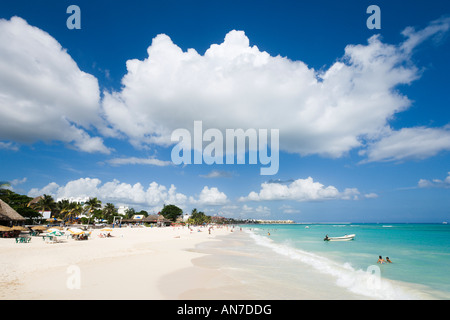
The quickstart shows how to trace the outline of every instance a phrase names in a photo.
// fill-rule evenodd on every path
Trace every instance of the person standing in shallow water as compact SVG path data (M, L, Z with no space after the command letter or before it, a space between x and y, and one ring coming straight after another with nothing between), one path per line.
M382 264L387 262L381 257L383 256L379 256L379 258L377 262L378 263Z

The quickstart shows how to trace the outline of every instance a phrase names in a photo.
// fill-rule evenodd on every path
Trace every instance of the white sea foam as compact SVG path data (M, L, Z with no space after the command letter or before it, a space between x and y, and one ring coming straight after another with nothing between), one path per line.
M420 297L390 280L381 278L378 266L371 266L366 270L356 269L348 263L341 264L322 256L310 252L295 248L288 243L277 243L268 237L259 235L251 231L246 230L254 241L259 245L269 248L278 254L285 256L293 260L301 262L313 268L321 273L329 275L336 279L336 284L341 287L345 288L351 292L371 298L380 299L396 299L400 300L415 299L420 299Z

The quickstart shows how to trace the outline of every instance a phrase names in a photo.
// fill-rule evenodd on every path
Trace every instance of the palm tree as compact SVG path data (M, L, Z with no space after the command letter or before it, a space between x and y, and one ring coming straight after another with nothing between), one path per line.
M101 201L99 200L95 197L96 198L90 198L85 204L86 213L88 214L88 224L89 226L89 221L92 214L95 210L101 208Z
M70 205L71 205L70 201L66 199L62 199L56 203L56 208L59 213L59 217L62 218L64 218L65 214L70 210Z
M34 209L41 210L41 214L43 217L43 213L46 211L52 211L55 209L56 205L56 204L52 196L44 194L42 198L35 204L34 205Z
M80 203L76 202L71 202L68 207L67 207L60 212L65 213L65 218L67 218L67 220L71 220L75 217L80 215L83 211L84 208L83 207Z
M103 218L109 221L109 218L115 215L117 211L117 210L114 205L115 204L109 203L107 203L103 209Z

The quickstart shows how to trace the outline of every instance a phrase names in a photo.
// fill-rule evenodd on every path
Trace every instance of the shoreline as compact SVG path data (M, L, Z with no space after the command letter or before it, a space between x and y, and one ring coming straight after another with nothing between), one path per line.
M246 232L236 231L225 236L217 236L219 242L204 242L196 245L196 251L205 254L192 260L194 267L176 272L168 276L176 277L196 269L201 270L207 270L221 275L215 277L218 283L184 292L181 296L182 299L219 299L264 300L371 300L368 297L353 293L335 284L335 279L328 275L320 274L308 266L275 253L262 246L257 245Z

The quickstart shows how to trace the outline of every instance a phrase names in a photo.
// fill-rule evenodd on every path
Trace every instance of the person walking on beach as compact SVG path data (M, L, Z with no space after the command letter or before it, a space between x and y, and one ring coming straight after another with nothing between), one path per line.
M382 264L387 262L381 257L383 256L379 256L379 258L377 262L378 263Z

